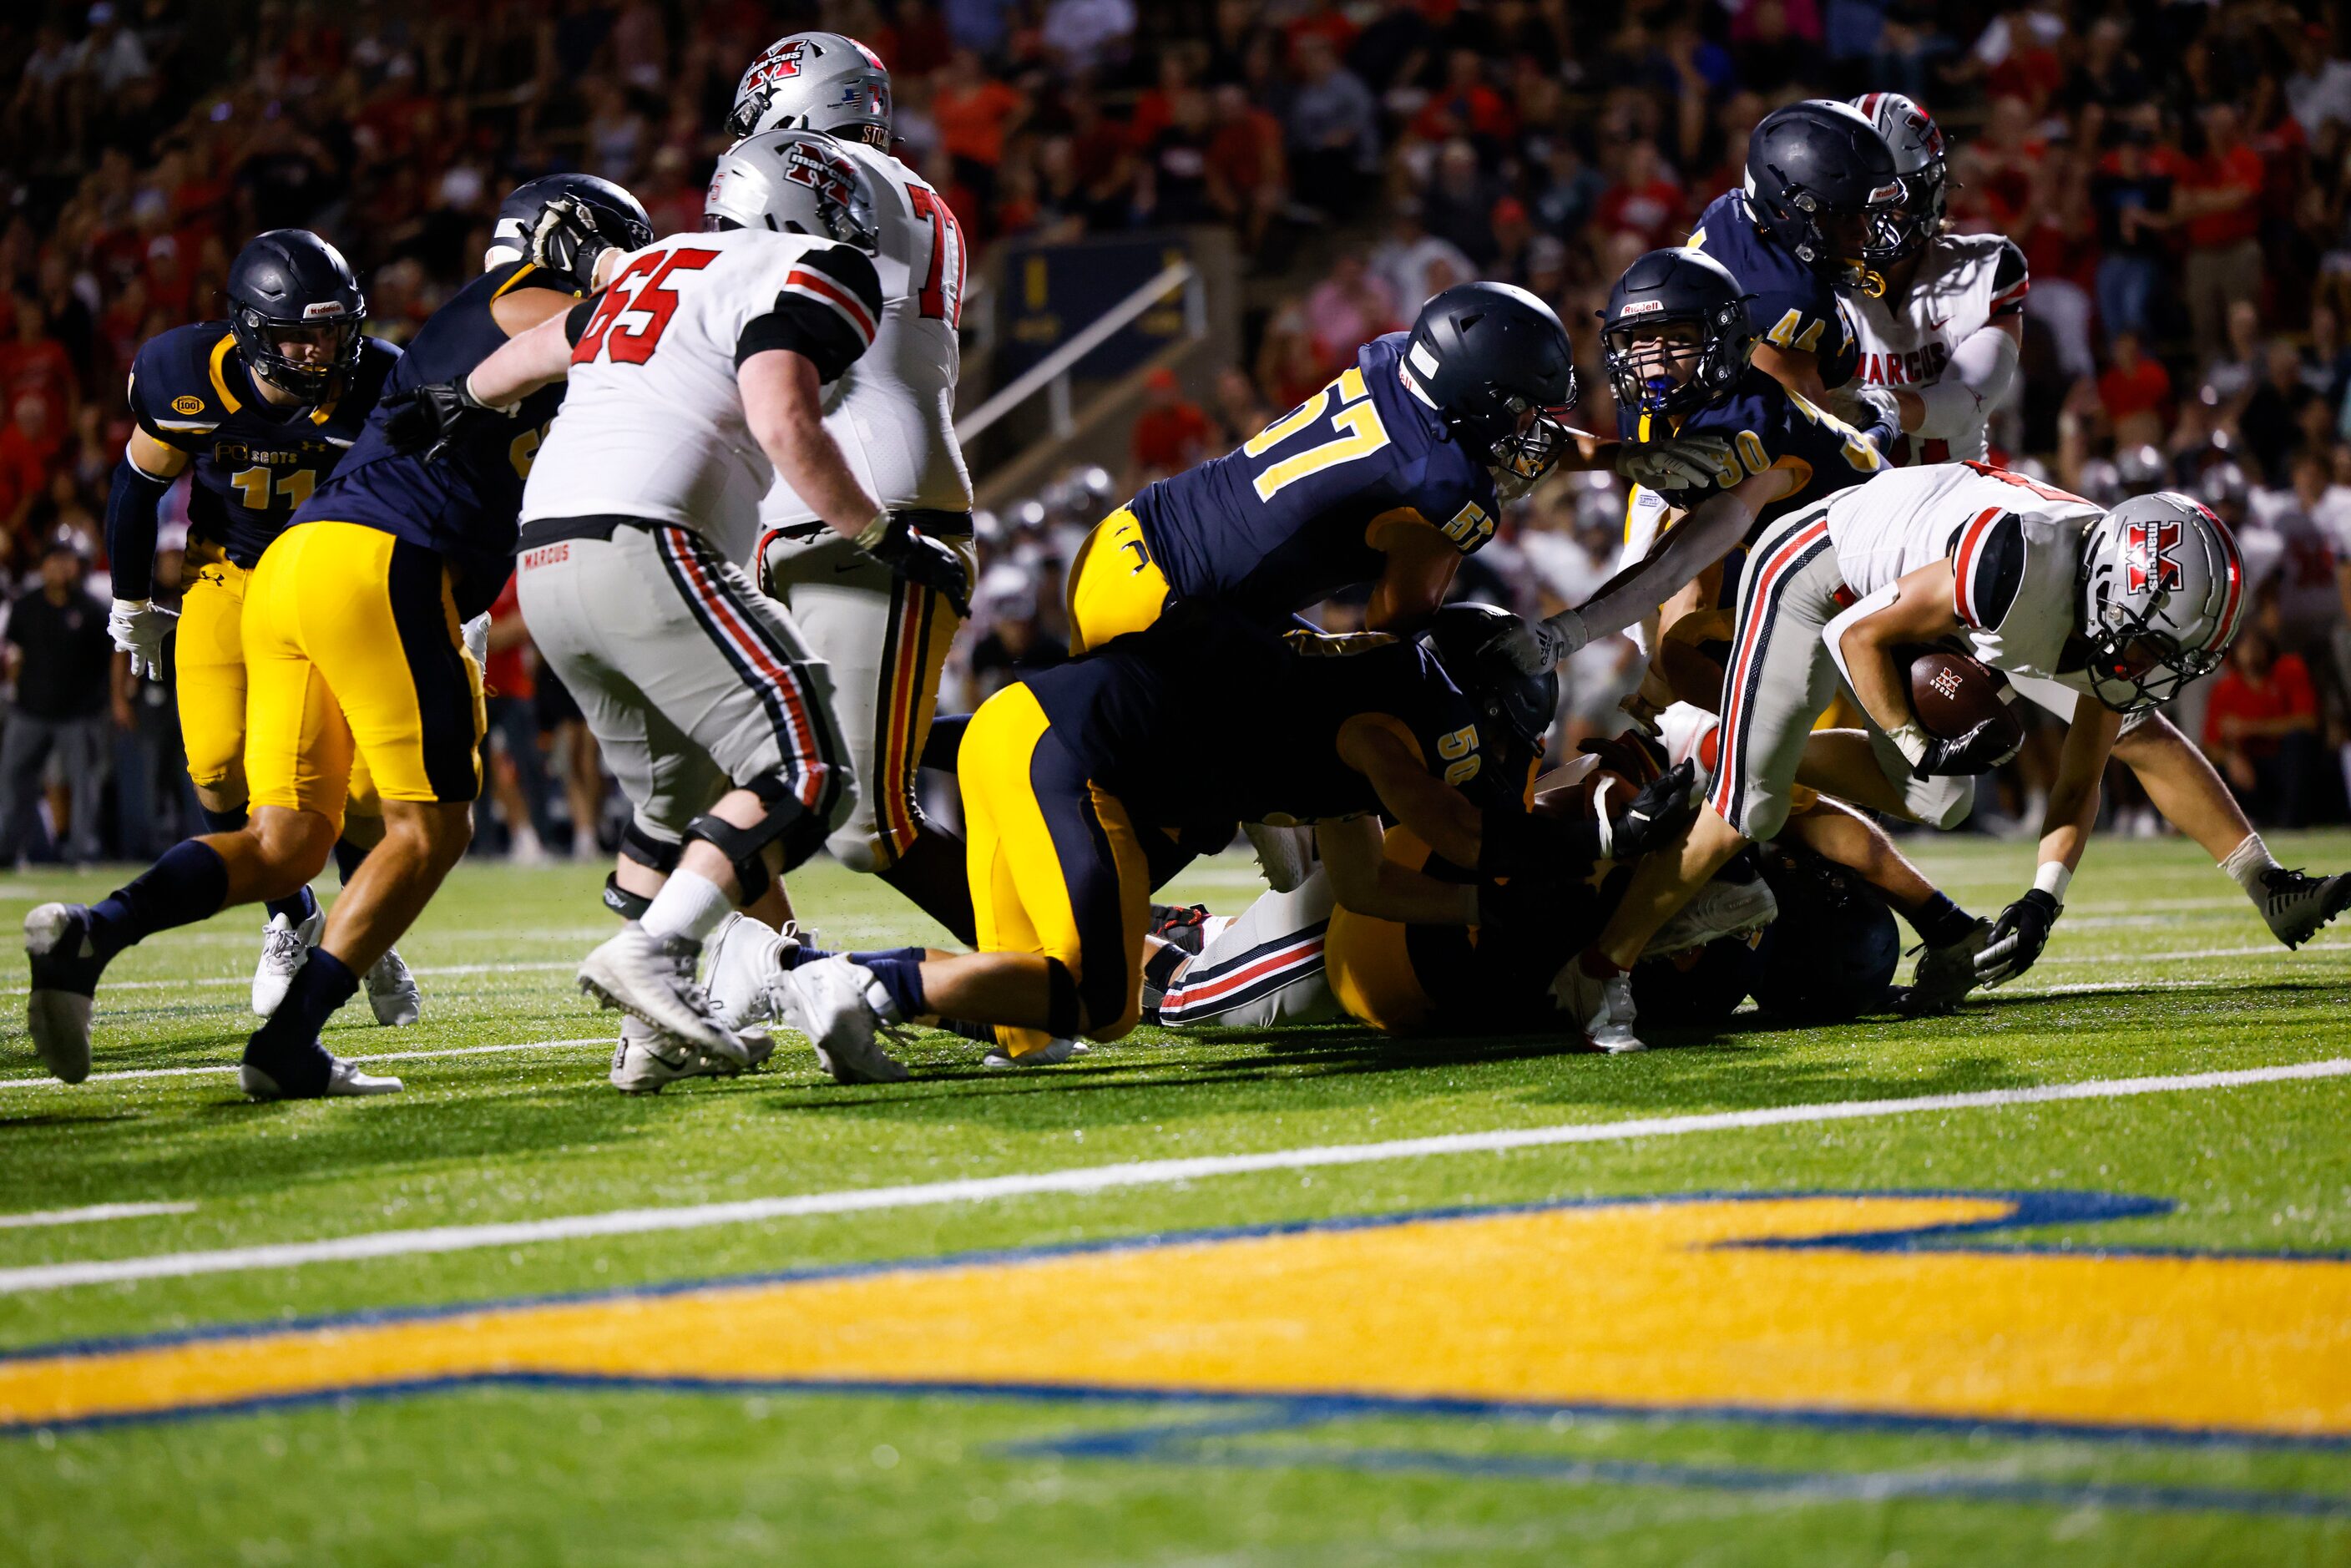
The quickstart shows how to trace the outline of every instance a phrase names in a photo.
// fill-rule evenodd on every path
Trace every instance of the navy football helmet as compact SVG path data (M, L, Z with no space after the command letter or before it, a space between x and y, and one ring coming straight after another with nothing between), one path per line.
M1490 648L1498 636L1515 623L1515 618L1500 608L1486 603L1458 602L1442 606L1433 617L1426 638L1440 666L1475 707L1489 737L1507 740L1527 758L1541 758L1543 738L1557 712L1560 685L1556 669L1548 667L1535 675L1523 674L1508 656Z
M1775 841L1758 848L1758 862L1780 905L1780 915L1765 931L1759 952L1761 958L1752 994L1761 1009L1780 1018L1804 1022L1839 1022L1886 1005L1900 955L1899 935L1893 915L1880 894L1855 873L1798 846Z
M247 367L261 379L312 402L323 400L337 388L356 363L362 349L360 329L366 315L366 300L347 262L336 248L308 230L280 229L259 234L240 251L231 265L226 284L231 330ZM288 349L298 349L305 357L291 357Z
M1901 219L1906 194L1892 150L1876 126L1850 104L1812 99L1778 110L1759 122L1750 135L1744 188L1748 208L1761 228L1808 268L1841 287L1883 292L1882 270L1903 255Z
M1750 363L1756 338L1740 284L1721 263L1694 248L1664 248L1639 256L1614 286L1602 318L1604 359L1616 399L1623 407L1651 414L1682 414L1729 393ZM1693 343L1664 345L1664 360L1696 355L1691 376L1678 382L1667 373L1656 350L1637 350L1635 340L1650 329L1681 323L1697 329Z
M606 250L633 251L652 243L653 236L649 214L633 195L614 183L586 173L564 172L535 178L516 188L501 204L484 261L485 271L506 262L527 259L567 276L582 292L590 288L597 261Z
M1569 335L1550 307L1534 295L1509 284L1481 281L1453 286L1426 301L1415 322L1401 365L1406 389L1437 413L1449 434L1494 469L1498 489L1505 500L1523 494L1555 464L1568 434L1560 422L1579 397Z

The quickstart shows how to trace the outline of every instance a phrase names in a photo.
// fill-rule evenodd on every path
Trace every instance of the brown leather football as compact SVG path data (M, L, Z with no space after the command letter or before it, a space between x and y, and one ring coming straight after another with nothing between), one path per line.
M1941 739L1956 739L1987 718L2004 726L2011 742L2022 740L2022 723L2002 698L2007 682L1980 662L1965 654L1938 650L1924 652L1913 659L1909 666L1910 698L1920 726L1929 734Z

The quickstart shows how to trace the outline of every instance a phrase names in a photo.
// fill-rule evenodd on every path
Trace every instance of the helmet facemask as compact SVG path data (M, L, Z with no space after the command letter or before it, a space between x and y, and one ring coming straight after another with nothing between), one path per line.
M1538 407L1524 397L1495 389L1488 394L1508 417L1509 424L1488 446L1488 460L1499 498L1508 502L1522 497L1553 468L1572 436L1562 422L1572 404Z
M1800 235L1792 249L1800 260L1845 288L1857 288L1873 298L1882 295L1886 285L1882 271L1905 255L1902 222L1906 189L1898 178L1872 190L1865 204L1858 209L1842 211L1829 206L1812 192L1800 188L1791 193Z
M335 392L360 358L364 307L352 313L337 305L322 309L317 318L307 320L272 318L248 305L235 305L231 312L231 326L241 356L253 374L285 392L312 402L322 401ZM311 351L298 356L288 350L306 347Z
M1741 301L1705 316L1682 315L1620 321L1603 329L1604 359L1618 403L1645 414L1673 416L1685 414L1729 392L1748 366L1753 348ZM1677 325L1692 329L1679 338L1667 338L1661 329ZM1690 373L1678 377L1672 372L1687 362Z
M1910 173L1896 176L1904 191L1894 217L1896 252L1891 260L1900 260L1917 253L1945 230L1948 195L1948 162L1938 158Z
M2152 624L2146 613L2118 605L2107 612L2110 620L2093 628L2087 639L2093 651L2086 671L2095 695L2105 706L2126 715L2155 708L2174 699L2189 685L2219 669L2225 654L2220 650L2185 647L2175 635Z

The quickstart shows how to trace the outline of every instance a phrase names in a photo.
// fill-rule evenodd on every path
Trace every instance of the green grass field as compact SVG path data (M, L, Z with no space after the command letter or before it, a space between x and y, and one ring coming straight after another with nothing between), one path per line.
M2351 1563L2351 1076L2323 1075L1771 1118L1746 1112L2252 1070L2351 1058L2351 919L2290 956L2192 845L2106 840L2095 846L2046 958L2017 986L1950 1019L1731 1034L1622 1060L1549 1052L1537 1041L1393 1043L1352 1029L1187 1040L1143 1030L1063 1070L990 1074L967 1041L929 1034L904 1051L916 1081L887 1091L835 1087L789 1040L765 1072L630 1100L604 1082L612 1027L572 988L572 964L610 929L592 870L461 870L402 946L427 991L422 1025L387 1032L347 1009L328 1044L406 1078L408 1092L378 1102L254 1106L234 1091L256 923L242 914L157 939L116 963L99 997L96 1078L69 1090L38 1074L13 988L0 1040L0 1563ZM821 866L795 880L801 910L831 946L931 936L885 888ZM2029 847L1949 839L1917 847L1956 897L1989 914L2026 882ZM0 879L0 918L113 884L59 873ZM1249 868L1208 862L1174 891L1229 913L1250 896ZM2351 864L2351 834L2273 840L2287 863ZM1300 1157L1295 1151L1451 1136L1454 1145ZM57 1215L99 1205L173 1206L107 1218ZM1497 1149L1478 1134L1566 1127ZM1697 1126L1589 1128L1720 1113Z

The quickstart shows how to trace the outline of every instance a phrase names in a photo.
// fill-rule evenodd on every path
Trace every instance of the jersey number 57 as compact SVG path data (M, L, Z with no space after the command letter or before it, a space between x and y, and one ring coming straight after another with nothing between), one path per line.
M1253 481L1260 500L1270 501L1285 487L1338 464L1362 457L1384 448L1391 440L1367 389L1361 367L1350 367L1290 413L1276 421L1243 444L1242 452L1250 458L1259 458L1320 422L1336 397L1337 407L1327 422L1336 438L1304 447L1263 466Z

